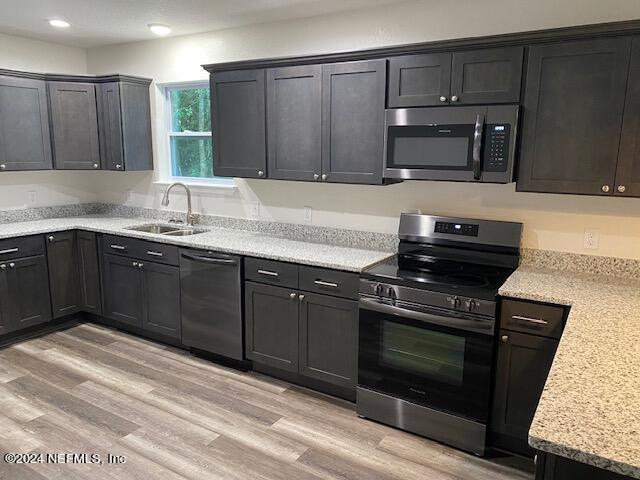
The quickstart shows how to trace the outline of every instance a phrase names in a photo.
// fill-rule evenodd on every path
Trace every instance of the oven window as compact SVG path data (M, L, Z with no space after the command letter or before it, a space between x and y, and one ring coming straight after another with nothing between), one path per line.
M382 327L381 362L384 366L403 371L408 371L421 376L457 387L462 386L464 369L466 340L464 336L453 335L388 321L384 321Z

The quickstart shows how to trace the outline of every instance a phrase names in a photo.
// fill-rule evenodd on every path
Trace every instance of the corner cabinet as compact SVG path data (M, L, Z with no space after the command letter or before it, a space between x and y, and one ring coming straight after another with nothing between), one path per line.
M49 120L46 84L44 80L5 76L0 76L0 171L32 170L52 169L52 158L49 125Z
M218 176L252 178L265 178L267 170L266 153L265 92L265 70L250 70L215 73L211 75L210 84L212 106L214 174Z

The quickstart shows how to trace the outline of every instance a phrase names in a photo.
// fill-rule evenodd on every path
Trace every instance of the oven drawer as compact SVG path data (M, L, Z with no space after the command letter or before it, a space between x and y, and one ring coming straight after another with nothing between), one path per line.
M126 237L110 235L103 235L103 252L119 255L123 255L128 257L172 265L178 265L179 261L178 246L152 242Z
M538 335L558 339L561 335L564 321L566 314L566 308L563 306L508 299L504 299L502 303L500 323L501 328L513 331Z
M358 299L359 293L359 275L354 273L314 267L304 266L300 266L300 289L306 291L354 299Z
M249 257L245 259L245 279L268 284L286 287L298 288L298 265L277 261Z
M43 235L34 235L36 236L20 237L3 240L0 240L0 261L32 256L43 254L45 250L44 239Z

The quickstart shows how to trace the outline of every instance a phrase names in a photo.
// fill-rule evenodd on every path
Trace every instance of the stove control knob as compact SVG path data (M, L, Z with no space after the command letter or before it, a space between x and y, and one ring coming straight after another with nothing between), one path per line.
M447 299L452 307L456 309L459 308L461 303L459 298L456 296L454 297L448 297L448 299Z
M394 299L396 298L396 294L394 288L389 286L386 290L386 294L389 298Z
M373 286L374 294L380 296L384 295L383 294L383 286L379 283L378 283Z
M477 309L479 305L477 301L473 300L468 300L467 299L466 304L467 311L471 312L472 311Z

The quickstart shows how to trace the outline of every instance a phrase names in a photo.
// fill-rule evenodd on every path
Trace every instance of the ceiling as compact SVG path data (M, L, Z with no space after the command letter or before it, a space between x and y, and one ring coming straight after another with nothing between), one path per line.
M0 33L16 35L85 48L158 38L146 27L150 23L168 24L172 29L171 37L248 25L308 17L388 4L398 3L406 0L45 0L0 0ZM71 24L71 28L59 29L50 26L47 21L54 18L63 19Z

